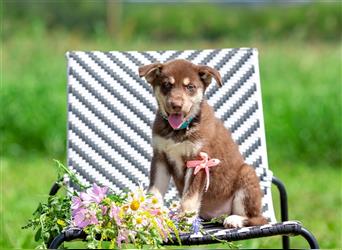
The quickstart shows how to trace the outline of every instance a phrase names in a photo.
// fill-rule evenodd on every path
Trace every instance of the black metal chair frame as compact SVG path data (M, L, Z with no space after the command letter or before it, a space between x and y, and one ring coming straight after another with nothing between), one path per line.
M301 235L308 243L311 249L318 249L319 245L313 234L305 228L299 224L293 225L284 225L280 223L279 225L276 224L269 228L260 229L252 231L247 234L238 234L233 231L228 234L214 238L210 235L206 235L200 238L191 238L189 234L180 235L182 244L187 245L196 245L213 243L218 240L238 241L241 240L259 238L279 235L282 236L282 243L283 249L290 249L290 240L289 236L294 236ZM80 228L71 228L64 231L59 235L53 239L51 243L49 243L49 249L57 249L62 243L78 239L85 240L86 234ZM281 218L282 222L288 221L288 208L287 193L284 184L277 178L273 176L272 182L278 189L280 198ZM56 182L51 189L49 195L55 195L58 191L60 187ZM213 225L207 225L203 228L209 228ZM170 242L165 242L165 245L173 244Z

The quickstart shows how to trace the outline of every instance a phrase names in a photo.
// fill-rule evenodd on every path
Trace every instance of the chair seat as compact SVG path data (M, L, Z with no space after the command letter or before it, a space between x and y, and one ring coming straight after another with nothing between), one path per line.
M184 233L179 235L180 240L182 245L191 245L210 244L216 242L220 242L220 240L233 241L263 237L269 236L282 235L297 235L302 234L303 230L301 223L297 221L285 221L287 222L282 222L263 225L264 226L256 226L239 228L231 229L226 229L220 224L207 224L203 225L203 230L200 230L204 233L198 233L194 234L190 233ZM68 241L76 239L85 239L86 235L82 229L73 227L65 229L60 237L55 239L51 246L55 246L59 240ZM174 245L178 243L176 236L172 234L172 240L164 241L164 245Z
M221 224L207 224L203 226L203 233L189 234L190 233L180 235L181 243L185 245L208 244L221 240L234 241L261 237L279 235L296 235L300 234L302 226L300 222L294 221L288 221L284 222L268 224L261 226L255 226L239 228L229 229L224 228ZM165 245L173 245L177 240L175 236L173 236L172 241L165 242Z

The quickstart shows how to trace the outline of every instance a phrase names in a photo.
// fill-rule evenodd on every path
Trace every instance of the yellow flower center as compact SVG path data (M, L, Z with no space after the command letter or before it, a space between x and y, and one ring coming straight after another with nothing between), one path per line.
M158 203L158 199L155 197L153 197L152 200L152 204L157 204Z
M145 201L145 197L143 196L141 196L140 199L141 202L144 202Z
M142 219L143 218L140 217L136 218L136 222L137 224L141 224L142 223Z
M140 206L140 202L137 200L133 200L130 205L130 208L134 211L138 210Z

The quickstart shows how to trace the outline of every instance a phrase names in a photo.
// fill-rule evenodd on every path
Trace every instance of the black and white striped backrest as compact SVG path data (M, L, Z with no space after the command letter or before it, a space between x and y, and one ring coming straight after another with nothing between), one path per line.
M258 63L258 53L256 49L224 49L206 50L127 52L67 52L68 66L68 166L75 171L82 181L87 184L95 182L110 187L115 191L134 188L141 183L147 184L150 162L152 153L151 142L151 125L153 121L156 109L156 102L152 94L152 88L138 74L138 67L158 61L165 62L174 59L186 59L196 64L204 64L215 68L221 73L223 85L220 89L215 84L211 84L207 90L206 94L209 104L214 107L216 114L231 131L234 139L238 144L246 162L254 166L260 179L261 187L264 193L263 202L263 213L270 221L275 222L271 193L271 183L272 173L268 168L261 97ZM174 199L177 195L175 188L171 184L165 200Z

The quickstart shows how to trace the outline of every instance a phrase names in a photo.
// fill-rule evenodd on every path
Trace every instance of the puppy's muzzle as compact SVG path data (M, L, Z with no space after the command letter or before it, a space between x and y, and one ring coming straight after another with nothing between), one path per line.
M178 113L182 111L183 103L184 102L180 99L173 99L175 100L170 100L170 105L172 112Z

